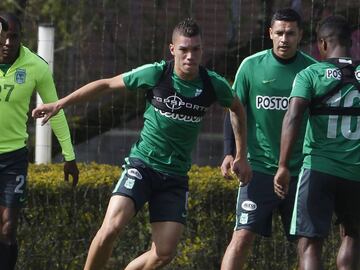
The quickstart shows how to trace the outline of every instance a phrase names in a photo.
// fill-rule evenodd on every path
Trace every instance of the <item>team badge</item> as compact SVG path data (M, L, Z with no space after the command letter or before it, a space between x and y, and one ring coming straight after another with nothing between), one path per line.
M200 89L196 89L195 96L195 97L199 96L202 92L204 90Z
M248 213L241 213L241 215L239 221L240 224L247 224L248 220Z
M26 80L26 70L24 69L17 69L15 73L15 82L19 84L24 84Z
M125 183L124 186L124 187L128 189L132 189L134 187L135 181L134 179L128 178Z

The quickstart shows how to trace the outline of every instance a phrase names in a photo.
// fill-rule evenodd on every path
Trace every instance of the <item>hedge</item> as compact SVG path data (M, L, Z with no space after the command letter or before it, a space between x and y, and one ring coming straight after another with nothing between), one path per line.
M90 243L103 219L112 190L118 179L121 171L119 167L92 163L78 165L81 172L78 186L74 189L63 180L62 164L46 165L30 165L28 179L28 197L27 206L22 210L18 231L18 238L20 250L17 269L41 270L46 269L82 269L85 261ZM187 225L175 259L166 269L188 269L211 270L220 268L221 259L231 236L234 224L234 215L237 190L237 180L230 181L222 178L218 168L202 167L193 166L189 174L190 180L189 211ZM254 269L258 270L265 269L288 270L297 268L297 262L295 244L288 243L284 238L278 215L274 215L273 224L273 238L257 238L251 255L246 266L247 270ZM129 261L142 253L150 247L151 237L146 206L128 226L117 242L112 256L106 269L123 269ZM333 269L337 250L339 244L337 231L333 230L324 248L325 269Z

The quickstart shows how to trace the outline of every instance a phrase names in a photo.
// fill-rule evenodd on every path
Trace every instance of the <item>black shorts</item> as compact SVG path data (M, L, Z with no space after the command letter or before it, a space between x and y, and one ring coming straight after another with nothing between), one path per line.
M0 154L0 205L10 208L19 208L23 206L26 199L26 183L28 164L28 152L26 148L21 148L21 149L7 153Z
M170 175L159 172L152 169L139 159L129 158L127 164L124 165L124 170L113 192L113 195L121 195L131 198L134 202L136 211L140 210L147 201L149 203L150 221L151 222L173 221L185 224L187 213L188 183L188 176L182 176Z
M253 177L247 185L239 188L237 201L235 230L247 229L260 235L268 237L271 236L272 226L272 215L275 210L278 210L281 217L286 235L289 240L293 240L289 234L290 224L296 189L297 177L292 177L290 182L289 193L286 198L287 199L281 200L275 193L273 184L274 176L258 172L253 172Z
M298 189L297 191L290 233L299 236L325 238L328 234L330 229L333 212L335 212L338 219L338 223L354 226L360 226L360 213L359 209L360 203L360 181L352 181L335 176L308 169L302 169L299 179Z

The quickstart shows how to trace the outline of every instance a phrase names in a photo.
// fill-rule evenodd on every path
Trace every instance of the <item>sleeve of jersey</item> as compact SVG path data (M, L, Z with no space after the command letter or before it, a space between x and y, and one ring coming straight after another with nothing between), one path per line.
M230 117L230 113L228 112L227 111L224 121L224 129L223 133L224 137L224 156L229 155L233 155L234 157L236 147L235 144L235 139L234 134L231 123Z
M234 98L234 93L231 87L224 77L222 77L214 72L208 72L209 76L211 77L211 81L213 85L217 100L222 107L224 107L229 108L233 102Z
M62 149L62 154L65 160L70 161L75 159L75 155L72 143L69 129L68 124L66 120L65 115L62 109L59 113L50 120L50 124L53 131L59 142ZM42 99L44 103L54 102L54 101L58 100L56 90L52 76L51 71L48 69L39 81L37 81L36 89Z
M247 72L247 67L248 65L245 60L244 60L238 69L235 78L234 82L232 87L236 94L244 105L246 105L248 101L248 97L249 87L248 80L246 75L248 71Z
M309 74L309 69L305 69L296 75L296 76L293 83L292 90L290 96L290 98L295 97L300 97L305 99L310 100L312 95L312 91L313 87L312 88L311 78Z
M154 87L157 83L162 73L166 61L163 61L159 63L156 62L152 64L148 64L144 65L125 73L122 75L123 79L125 85L128 90L147 89Z

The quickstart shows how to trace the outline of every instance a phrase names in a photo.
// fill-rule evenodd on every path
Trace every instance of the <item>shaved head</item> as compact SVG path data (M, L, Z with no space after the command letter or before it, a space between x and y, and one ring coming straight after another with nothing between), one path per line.
M352 31L346 19L342 16L337 15L333 15L326 18L319 23L317 30L317 36L318 40L324 39L329 43L334 44L338 44L345 47L351 47L351 35Z
M193 37L199 35L201 36L201 30L197 23L191 18L187 18L182 21L178 23L173 30L172 39L173 44L175 39L178 35L182 36L187 37Z

